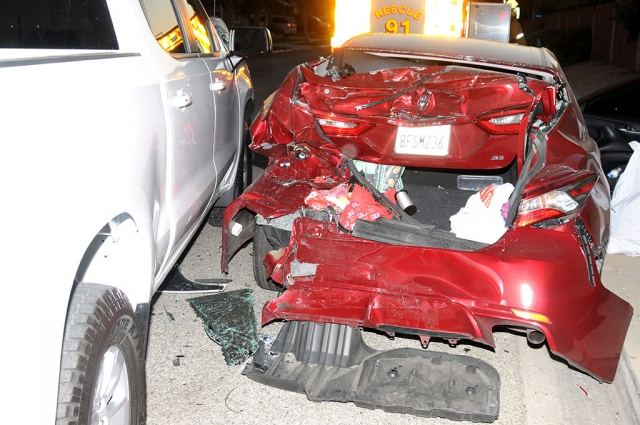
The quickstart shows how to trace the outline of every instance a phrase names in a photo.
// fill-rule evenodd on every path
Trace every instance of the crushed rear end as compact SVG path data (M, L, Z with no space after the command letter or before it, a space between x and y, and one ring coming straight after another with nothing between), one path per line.
M632 312L631 306L602 286L600 271L608 237L609 191L594 142L589 139L580 113L560 71L552 68L531 70L498 67L490 63L458 63L444 60L420 59L347 48L326 59L296 67L267 102L252 125L253 149L270 159L264 173L224 212L222 270L236 251L258 231L269 243L263 259L266 277L282 287L283 292L263 307L262 324L276 320L303 321L375 329L388 333L417 335L425 348L433 337L455 343L463 338L494 346L492 332L497 326L525 329L536 341L547 341L551 351L601 381L613 381ZM514 186L503 209L504 228L498 236L460 237L450 231L449 219L465 206L475 183L485 187L487 181ZM395 200L399 191L408 196L413 209ZM471 233L488 225L479 220ZM354 194L365 196L355 207Z

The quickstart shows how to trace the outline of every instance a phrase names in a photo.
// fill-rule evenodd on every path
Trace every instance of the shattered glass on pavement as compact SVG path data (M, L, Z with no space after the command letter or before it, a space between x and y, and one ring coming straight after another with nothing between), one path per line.
M258 350L258 338L256 326L256 320L253 308L254 300L251 289L246 288L234 291L195 298L187 299L193 309L203 322L205 331L209 338L221 346L226 365L237 365L242 363Z

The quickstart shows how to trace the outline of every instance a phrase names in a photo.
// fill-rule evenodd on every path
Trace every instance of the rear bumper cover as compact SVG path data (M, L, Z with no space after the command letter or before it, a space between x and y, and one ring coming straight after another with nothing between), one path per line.
M547 338L550 350L578 368L603 381L613 381L633 310L629 304L605 288L597 275L590 285L588 261L593 262L592 255L584 255L576 232L527 228L510 229L497 244L469 252L457 250L388 244L357 238L339 231L334 224L303 218L295 220L289 247L280 251L278 256L267 255L266 263L273 279L288 289L278 297L264 305L262 319L263 324L279 319L323 323L336 323L382 330L391 334L398 333L419 335L425 346L431 336L450 340L469 339L493 345L492 329L496 326L513 326L540 330ZM512 308L546 315L550 322L529 320L516 316ZM299 263L313 266L299 268Z

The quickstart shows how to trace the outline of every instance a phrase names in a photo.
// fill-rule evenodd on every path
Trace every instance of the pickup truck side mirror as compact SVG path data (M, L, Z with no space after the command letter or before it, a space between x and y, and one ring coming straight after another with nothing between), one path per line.
M230 33L230 53L234 56L249 57L271 52L273 48L271 34L267 28L261 27L232 27Z

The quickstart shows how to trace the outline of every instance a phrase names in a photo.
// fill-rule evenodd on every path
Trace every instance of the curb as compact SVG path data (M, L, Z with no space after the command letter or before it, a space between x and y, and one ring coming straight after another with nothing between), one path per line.
M640 425L640 384L636 375L631 366L629 358L625 348L622 352L613 384L613 388L620 410L620 415L623 416L624 423L635 425Z

